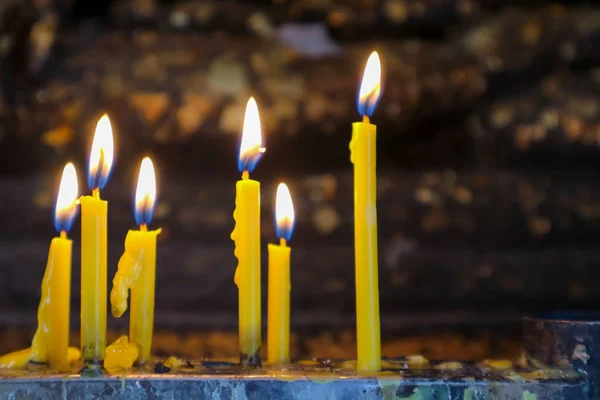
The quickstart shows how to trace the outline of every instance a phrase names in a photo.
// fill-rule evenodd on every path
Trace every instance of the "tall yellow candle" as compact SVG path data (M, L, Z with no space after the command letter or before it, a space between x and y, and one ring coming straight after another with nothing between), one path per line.
M276 227L280 241L280 245L268 244L268 312L267 335L267 356L269 363L285 363L290 361L289 349L290 345L290 259L291 249L286 245L292 234L295 216L291 196L287 185L281 183L277 188L275 213L276 221Z
M234 281L238 288L239 298L239 343L241 364L260 365L261 330L260 235L260 182L249 179L249 174L253 169L263 152L260 121L257 105L254 98L250 98L247 104L243 129L238 166L243 178L236 183L236 190L235 209L233 214L235 225L231 237L235 245L234 253L238 260L238 265L235 272Z
M380 95L381 68L378 54L374 51L368 60L360 89L358 107L364 121L353 123L352 138L350 143L351 161L354 165L354 196L356 308L357 340L357 370L366 372L381 370L380 323L378 277L377 221L376 199L377 195L376 178L376 126L369 123L369 117L373 112Z
M141 364L150 361L153 331L156 259L156 239L161 230L147 231L147 225L151 222L156 201L156 182L154 168L151 160L146 156L141 164L136 192L135 211L136 222L140 225L140 230L129 230L125 240L125 251L119 260L118 269L114 279L110 298L112 315L118 318L126 311L127 307L128 290L131 290L131 302L129 342L136 344L139 351L137 361Z
M108 178L113 161L114 149L111 125L108 116L104 115L97 124L89 160L88 184L92 192L92 196L82 196L80 200L82 217L81 270L81 348L83 360L88 364L100 364L104 358L106 342L107 272L107 215L108 203L100 198L100 191L104 186Z

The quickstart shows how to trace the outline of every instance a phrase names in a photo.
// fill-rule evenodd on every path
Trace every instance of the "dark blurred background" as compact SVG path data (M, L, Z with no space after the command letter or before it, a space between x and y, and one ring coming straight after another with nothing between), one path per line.
M266 288L266 244L276 241L272 212L276 184L283 179L290 185L296 206L297 223L292 245L292 306L293 354L299 356L352 357L354 316L352 181L348 146L352 121L359 120L355 99L364 64L371 50L379 50L384 68L384 93L372 120L378 127L380 289L384 354L421 353L434 358L478 358L517 355L520 316L553 310L596 309L600 304L600 250L600 186L596 171L600 163L600 7L593 2L494 0L176 0L7 0L0 3L0 297L0 324L5 339L2 351L30 341L49 242L53 234L52 209L62 165L71 160L77 164L82 190L86 191L85 166L95 123L103 112L110 114L116 137L116 163L103 197L109 201L109 282L114 274L127 229L134 228L132 201L138 165L144 154L154 157L159 181L159 203L152 226L160 228L156 300L157 350L198 356L236 354L237 290L233 282L235 260L230 239L239 142L245 104L250 95L257 97L268 151L252 176L262 182L263 288ZM79 224L77 220L70 235L74 238L72 328L77 331L79 310ZM127 330L127 317L108 320L112 335Z

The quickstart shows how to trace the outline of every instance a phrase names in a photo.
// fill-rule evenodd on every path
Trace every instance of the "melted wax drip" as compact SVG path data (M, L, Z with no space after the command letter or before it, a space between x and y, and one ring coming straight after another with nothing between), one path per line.
M44 363L48 361L48 342L49 328L48 323L51 319L50 301L51 295L50 283L53 272L52 265L47 264L43 278L41 288L41 299L38 308L38 325L32 343L31 347L4 355L0 357L0 368L8 368L21 369L26 367L30 361ZM80 359L81 356L79 348L68 347L67 359L70 364Z
M143 255L141 246L142 238L142 231L129 231L125 240L125 250L118 263L118 269L113 280L113 287L110 294L111 310L112 315L117 318L121 317L127 309L127 302L130 289L134 288L142 268L140 261ZM147 232L151 234L158 235L161 231L161 229Z
M111 308L111 312L114 317L119 318L127 309L127 302L130 289L136 284L142 266L139 261L141 236L130 230L126 238L125 245L125 250L118 263L118 269L113 280L113 287L110 294Z
M32 352L32 360L38 362L43 362L47 360L48 352L47 354L48 349L46 345L48 341L49 327L47 324L50 320L50 294L51 296L50 282L53 272L50 264L48 264L43 277L41 288L41 299L38 308L38 326L32 342L31 350Z
M113 343L107 347L103 367L110 373L116 373L132 367L134 362L138 357L139 352L138 348L134 343L130 343L127 336L121 336Z
M234 277L234 283L240 288L241 278L240 265L239 260L240 262L240 256L237 244L238 235L237 234L237 224L238 210L237 212L238 203L237 196L236 199L236 208L234 209L233 216L235 223L234 228L230 236L231 239L234 243L234 255L238 261L235 272Z
M354 164L356 160L356 145L357 140L356 139L356 135L354 130L353 128L352 136L351 140L349 144L350 154L350 159L352 164Z

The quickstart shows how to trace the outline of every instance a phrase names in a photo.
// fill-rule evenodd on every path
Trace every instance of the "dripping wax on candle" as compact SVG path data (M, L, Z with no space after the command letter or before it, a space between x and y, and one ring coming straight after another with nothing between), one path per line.
M41 299L39 304L37 317L38 325L30 348L5 355L0 358L0 368L23 368L31 361L42 363L48 362L53 369L62 370L68 366L71 359L70 354L79 359L79 351L68 347L69 337L71 264L72 252L72 241L66 237L77 212L78 183L75 167L71 162L64 167L58 192L54 214L55 227L59 236L54 238L51 242L46 267L41 286Z
M55 207L55 226L59 237L54 238L51 243L46 270L42 284L42 297L38 311L38 327L32 343L33 361L48 361L52 367L60 369L68 365L68 347L70 328L70 293L71 271L72 241L66 237L77 212L78 187L76 171L73 163L68 163L64 168Z
M155 295L156 256L156 246L157 236L162 230L147 230L152 219L157 197L156 180L154 165L149 157L145 157L141 163L136 190L134 212L136 221L140 228L139 230L130 230L127 234L125 241L125 250L119 261L117 272L113 280L113 286L110 297L112 314L117 318L121 317L127 308L128 291L131 290L131 304L129 338L129 343L138 347L137 361L141 364L148 362L151 357L153 330Z
M235 225L230 238L234 241L234 254L238 261L238 265L235 271L234 281L238 288L239 306L238 314L240 358L243 364L260 364L261 329L260 238L260 182L249 179L249 174L253 170L265 149L262 146L262 139L260 119L256 102L254 98L250 98L247 104L239 153L238 166L239 170L242 174L242 179L236 183L235 209L233 214Z

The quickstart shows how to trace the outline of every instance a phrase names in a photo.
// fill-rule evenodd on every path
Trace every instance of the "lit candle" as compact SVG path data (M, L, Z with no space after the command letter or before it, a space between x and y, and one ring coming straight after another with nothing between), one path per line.
M125 250L118 263L118 269L113 281L113 287L110 297L112 314L117 318L121 317L127 308L128 289L131 289L131 302L129 342L136 345L139 351L138 362L144 364L150 360L153 329L156 261L156 244L157 236L162 230L147 231L147 227L151 222L156 201L156 180L153 164L150 158L146 157L141 164L138 180L135 199L135 218L140 230L129 230L125 240Z
M380 325L379 303L376 193L376 126L370 123L369 118L374 110L380 95L381 85L381 67L378 52L373 52L368 59L359 93L358 106L359 113L363 115L363 122L353 122L352 139L350 143L351 161L354 165L354 206L355 228L355 262L357 345L357 369L361 371L379 371L381 366Z
M107 211L108 203L100 198L100 191L104 186L108 178L112 166L114 150L112 130L108 116L104 115L97 124L89 160L88 183L89 187L92 191L92 196L82 196L80 200L82 217L81 272L81 345L83 361L89 364L99 364L104 359L106 343L107 252Z
M291 196L287 185L280 183L277 189L275 214L276 222L276 228L280 241L280 245L268 244L268 312L267 335L267 355L269 363L285 363L290 361L289 351L290 333L290 260L291 247L286 246L292 235L295 217Z
M257 105L254 98L250 98L247 104L243 128L238 166L243 178L236 183L235 209L233 215L235 222L235 227L231 235L235 245L234 253L238 260L238 265L235 272L234 281L238 287L239 299L239 335L240 357L243 364L260 365L261 326L260 242L260 182L249 179L249 174L253 169L263 152L260 121Z
M33 361L44 361L46 357L52 367L61 368L68 365L67 357L70 328L70 293L72 242L67 235L77 210L78 184L74 165L69 163L64 168L56 203L55 216L55 226L60 235L52 240L49 252L46 269L42 283L42 297L38 311L38 327L32 343Z
M38 309L38 326L32 342L31 348L8 354L0 358L0 367L11 368L23 368L31 361L42 362L49 362L52 368L62 370L69 364L68 350L70 307L70 296L72 241L67 238L67 233L76 214L77 208L76 202L78 194L78 188L76 172L73 164L69 163L64 168L57 198L55 212L55 226L60 235L51 241L46 268L41 285L41 298Z

